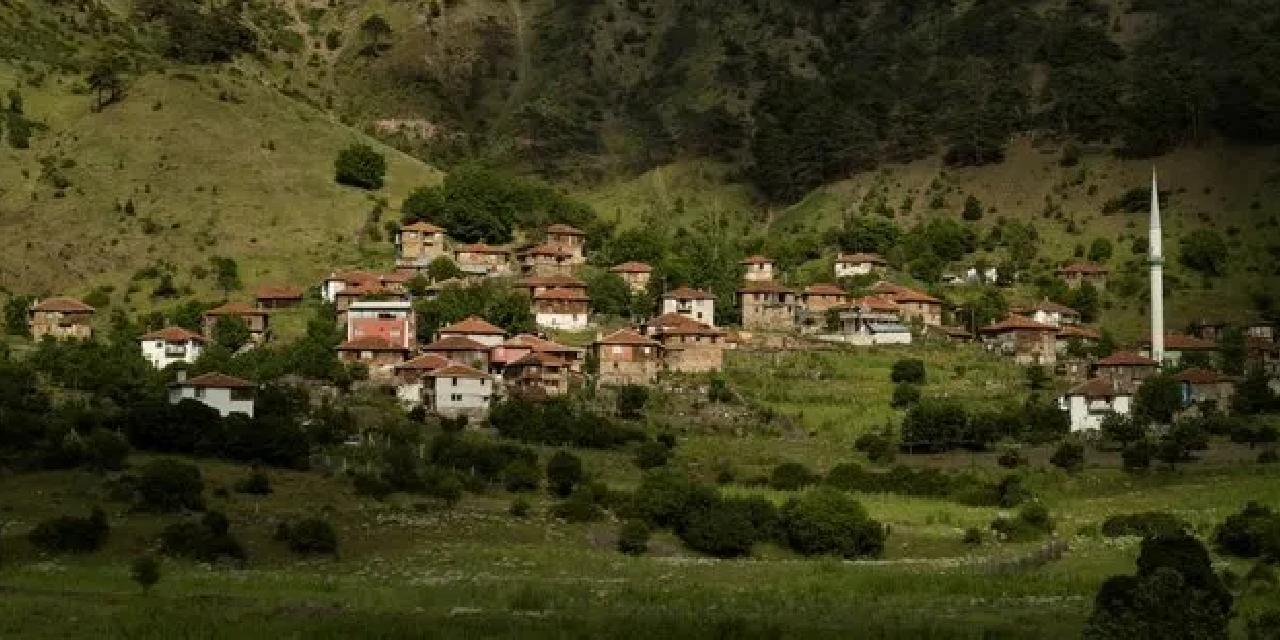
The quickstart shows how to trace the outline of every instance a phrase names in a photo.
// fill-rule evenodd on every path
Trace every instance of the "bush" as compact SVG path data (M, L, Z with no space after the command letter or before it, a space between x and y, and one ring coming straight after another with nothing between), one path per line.
M617 546L619 551L627 555L636 556L642 555L647 551L650 534L649 527L642 521L633 520L625 523L620 528Z
M635 458L635 463L640 469L645 470L663 466L667 464L670 453L670 449L660 442L654 441L646 441L639 446Z
M204 562L213 562L225 557L241 560L246 559L247 555L241 543L230 534L228 521L225 516L219 512L208 512L200 521L190 521L171 524L161 532L161 551L166 555Z
M254 471L246 478L236 482L232 488L238 493L256 495L267 495L273 493L268 476L263 471Z
M562 497L569 496L577 484L583 480L584 473L581 461L576 455L563 451L557 451L548 461L546 467L546 475L549 490L555 495Z
M997 459L997 463L1002 467L1010 469L1018 468L1027 464L1027 460L1020 452L1017 448L1010 447L1002 450Z
M508 510L509 514L515 517L523 518L528 516L530 514L532 507L528 499L524 497L519 497L513 500Z
M859 465L852 463L841 463L831 468L823 479L824 484L846 491L868 491L870 487L878 484L875 476L863 469Z
M291 551L296 554L304 556L317 555L336 555L338 548L338 542L335 530L331 524L326 520L318 518L308 518L288 527L283 533L287 533L286 540Z
M1257 455L1257 464L1274 464L1280 462L1280 452L1273 448L1262 451Z
M335 181L341 184L372 190L382 188L386 167L385 158L371 147L364 144L357 144L340 151L335 161Z
M131 449L127 440L116 432L104 429L97 429L84 439L84 452L86 463L93 469L97 471L111 471L123 469Z
M891 372L891 381L895 383L902 383L921 384L925 383L926 377L925 362L921 359L912 359L900 359L893 364Z
M849 558L865 556L877 556L882 552L887 532L881 524L870 519L860 504L842 492L831 488L819 487L789 501L782 509L781 516L788 543L794 550L804 555L819 555L828 554Z
M632 515L656 527L670 527L679 531L692 513L710 506L719 500L717 492L714 488L697 482L678 470L667 468L659 468L646 473L632 497L631 506Z
M755 532L747 513L735 503L717 500L707 508L700 509L689 514L685 525L679 532L682 541L693 550L719 558L732 558L748 556L755 541Z
M159 561L152 556L147 555L139 557L133 560L131 564L130 573L133 580L142 588L144 593L149 592L150 588L159 582L161 575Z
M781 491L797 491L815 482L819 477L802 463L794 462L786 462L775 467L770 478L770 486L774 489Z
M973 545L981 545L984 540L984 535L981 529L976 527L970 527L965 530L962 540L963 543Z
M984 212L984 208L980 200L975 195L969 195L965 202L962 214L963 219L967 221L976 221L981 219Z
M1077 473L1083 469L1084 465L1084 449L1082 445L1072 442L1062 442L1050 458L1050 463L1070 473Z
M855 449L865 454L872 463L888 463L894 461L896 444L886 435L874 433L868 433L860 436L854 442Z
M141 508L150 511L162 513L176 512L184 509L201 510L205 507L202 496L204 485L199 468L194 465L168 459L160 459L147 464L142 470L138 484Z
M62 516L41 522L28 534L28 540L34 545L46 551L57 553L91 553L100 549L108 537L109 527L105 513L99 508L94 508L89 517Z
M1189 529L1190 525L1182 519L1165 512L1144 512L1131 514L1122 514L1110 516L1103 522L1100 531L1103 536L1111 538L1124 536L1147 537L1176 534Z
M393 488L391 484L378 475L363 473L357 473L352 476L353 489L358 496L371 497L378 501L382 501L393 492Z
M1121 456L1124 470L1131 473L1140 473L1144 472L1150 468L1154 452L1154 447L1149 441L1141 440L1130 445L1123 450Z
M615 406L618 416L627 419L636 419L642 417L649 394L648 388L640 385L626 385L617 388Z
M922 393L919 387L911 383L903 382L897 384L894 389L891 400L891 407L900 409L908 407L918 403L922 397Z
M541 470L536 463L526 460L514 460L505 467L502 474L504 488L509 492L516 493L537 491L541 480Z
M551 513L554 517L559 518L571 523L595 522L604 518L604 512L596 503L594 493L584 487L579 487L569 498L552 507Z
M1250 619L1247 624L1247 640L1275 640L1280 637L1280 610L1263 611L1258 617Z
M1229 555L1246 558L1254 558L1261 557L1272 561L1280 560L1280 515L1273 510L1256 502L1249 502L1241 512L1227 517L1215 530L1214 542L1220 552Z
M1002 540L1009 542L1026 542L1035 540L1052 532L1054 527L1048 509L1039 503L1031 503L1023 506L1015 517L1002 516L993 521L990 526Z

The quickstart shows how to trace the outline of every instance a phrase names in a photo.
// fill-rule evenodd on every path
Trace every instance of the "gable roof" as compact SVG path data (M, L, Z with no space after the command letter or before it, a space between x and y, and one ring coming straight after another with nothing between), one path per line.
M458 322L449 325L438 330L438 333L443 334L450 333L480 335L505 335L505 331L476 316L470 316Z
M451 361L441 356L430 354L424 354L405 362L395 365L394 369L398 371L431 371L448 365Z
M378 280L378 275L372 272L363 270L352 270L332 273L326 278L326 282L331 281L342 281L348 284L354 284L370 280Z
M463 364L453 363L435 370L431 371L426 374L429 377L471 378L472 379L488 379L492 376L488 374Z
M86 313L94 313L96 310L92 307L76 299L68 297L53 297L38 301L30 309L36 312Z
M1074 325L1069 325L1061 328L1058 333L1059 338L1077 338L1093 340L1101 340L1101 335L1099 331L1091 328Z
M651 273L653 270L651 266L643 262L632 261L619 264L612 267L608 270L615 273Z
M206 342L205 338L199 334L180 327L173 326L148 333L139 337L139 341L160 340L171 342L186 342L191 341Z
M585 232L567 224L557 223L549 226L545 229L545 233L559 235L569 235L582 236L586 235Z
M529 334L521 334L507 342L513 343L517 346L526 346L536 351L551 353L562 353L579 354L581 349L565 345L548 340Z
M1096 377L1086 381L1067 392L1066 396L1083 396L1087 398L1112 398L1120 396L1132 396L1133 393L1118 390L1117 386L1111 378L1107 377Z
M1192 368L1180 372L1175 378L1180 381L1195 384L1215 384L1223 382L1230 382L1234 379L1214 371L1200 368Z
M184 381L176 382L171 386L189 388L243 389L254 388L253 384L245 380L218 373L207 373Z
M896 303L905 303L942 304L942 301L925 293L904 287L900 287L898 291L889 295Z
M714 300L714 296L705 291L698 289L694 289L686 286L682 286L663 294L663 299L687 300Z
M1009 315L1002 321L985 326L978 329L979 333L1001 333L1021 331L1036 331L1057 333L1060 330L1054 326L1040 323L1018 315Z
M548 276L527 276L516 281L516 286L525 288L546 287L573 288L580 288L585 289L588 285L583 281L572 276L560 275L550 275Z
M485 345L468 338L460 336L449 336L431 343L422 348L423 352L444 351L486 351L490 348Z
M776 293L795 294L794 290L780 285L775 282L749 282L739 289L737 293Z
M884 294L890 295L912 291L909 288L890 281L882 280L875 283L871 288L871 293Z
M378 296L401 295L396 292L389 289L379 282L374 280L359 282L351 286L346 287L337 293L336 296L343 297Z
M567 257L573 254L557 245L548 243L544 243L519 251L522 256L542 256Z
M1214 342L1200 339L1195 337L1179 333L1165 333L1164 345L1166 349L1185 351L1192 351L1196 350L1207 351L1216 350L1217 346ZM1142 340L1141 345L1150 347L1152 339L1148 336Z
M425 221L418 221L401 227L400 231L408 231L424 233L442 233L446 231L443 228Z
M375 336L365 336L352 339L340 344L336 349L340 351L393 351L406 352L410 350L398 345L393 344L383 338Z
M535 301L550 300L577 301L589 302L590 298L582 289L553 288L534 294L533 298Z
M488 245L484 243L477 243L461 245L455 248L455 253L471 253L494 254L509 254L508 250L504 248Z
M740 261L740 264L744 265L763 264L772 264L773 260L760 255L752 255Z
M257 290L254 297L259 300L287 300L300 299L304 296L301 289L296 287L280 286L266 286Z
M639 334L634 331L627 329L621 329L596 340L594 344L603 345L628 345L651 346L661 346L658 342Z
M1076 274L1095 275L1108 273L1108 269L1104 266L1098 263L1083 261L1074 261L1055 270L1055 274Z
M267 315L266 311L260 310L238 302L231 302L205 312L205 315L219 316L224 315L232 315L236 316L251 315Z
M809 286L804 289L803 294L807 295L830 296L848 296L847 292L836 284L828 283L817 283Z
M1130 351L1117 351L1097 362L1097 366L1134 366L1155 367L1160 365L1155 360Z
M566 361L547 352L533 351L512 362L507 366L544 366L563 367L569 365Z
M873 311L900 311L901 307L893 299L883 296L875 295L871 295L860 298L857 298L851 301L850 307L865 307Z
M882 265L888 264L886 260L878 254L872 253L855 253L851 254L839 254L836 259L836 263L853 264L861 264L866 263Z

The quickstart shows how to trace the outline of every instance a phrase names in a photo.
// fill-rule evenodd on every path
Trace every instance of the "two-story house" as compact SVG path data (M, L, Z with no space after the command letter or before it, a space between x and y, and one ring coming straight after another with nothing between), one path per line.
M520 273L525 276L569 276L576 263L573 254L557 245L546 243L525 249L519 253Z
M662 345L663 360L666 370L684 373L716 372L723 370L723 352L726 347L726 333L718 328L692 320L680 314L671 313L660 316L647 324L646 333Z
M1217 352L1217 344L1213 342L1178 333L1167 333L1164 339L1164 359L1167 364L1176 367L1189 358L1199 358L1205 364L1211 364ZM1142 341L1139 353L1146 357L1151 357L1151 340L1149 336Z
M224 418L234 413L242 414L252 418L255 410L254 385L245 380L217 373L210 373L187 379L184 372L179 371L177 380L169 388L169 404L177 404L185 400L193 400L216 410Z
M57 339L90 339L93 333L91 323L95 312L94 308L74 298L62 297L55 297L36 301L28 310L28 326L33 339L38 341L45 337Z
M367 367L370 380L390 380L393 376L395 367L406 362L411 352L407 347L377 336L367 336L348 340L337 346L339 360L345 363L362 363Z
M1097 377L1103 377L1111 379L1118 388L1127 391L1135 391L1142 381L1158 373L1160 364L1150 358L1128 351L1117 351L1095 363L1093 369L1093 375Z
M567 331L580 331L590 327L590 298L584 293L575 290L553 289L533 295L532 307L536 323L542 327Z
M207 340L199 334L179 327L170 327L142 335L139 339L141 350L145 359L158 369L163 369L172 364L179 363L191 364L195 362L203 352Z
M454 259L461 270L466 274L483 276L509 276L513 273L510 261L510 251L505 248L492 246L482 243L460 245L454 249Z
M743 328L749 330L786 331L795 329L798 305L795 290L770 282L750 282L738 291L739 304Z
M405 362L395 365L391 371L396 385L396 397L407 406L417 406L423 404L425 395L427 374L431 372L451 364L449 360L438 355L422 355Z
M387 300L356 300L351 302L344 315L346 322L346 340L374 337L384 340L389 344L407 350L415 349L417 342L416 315L409 300L391 299Z
M545 244L556 247L569 254L569 265L576 265L585 264L586 232L566 224L552 224L545 229Z
M979 333L983 335L989 347L1012 356L1018 364L1031 365L1054 365L1057 359L1057 341L1058 327L1033 321L1022 316L1011 314L1002 321L979 328Z
M486 416L496 392L493 377L481 370L458 363L452 363L426 373L425 379L431 382L424 389L424 403L427 409L439 415L452 418L465 416L476 420Z
M610 272L614 273L623 279L633 293L640 293L646 291L652 276L653 268L646 263L633 261L619 264L610 268Z
M887 268L888 263L882 256L872 253L856 253L852 254L839 254L834 263L834 274L836 278L842 278L884 273Z
M1055 270L1055 275L1064 280L1069 288L1076 289L1086 282L1091 284L1100 291L1105 289L1107 280L1108 272L1107 268L1097 263L1080 261L1075 261Z
M1060 327L1079 325L1081 318L1081 313L1069 307L1052 301L1045 298L1033 304L1014 309L1013 313L1025 316L1038 323Z
M484 371L490 370L490 347L471 338L455 337L442 338L422 347L422 353L430 355L434 355Z
M604 385L648 385L654 383L662 368L662 344L628 329L623 329L597 339L592 346L599 368L598 374L600 383Z
M401 227L396 233L394 238L398 267L424 270L437 258L449 256L446 246L446 236L443 228L424 221L419 221Z
M255 293L257 308L263 310L289 309L299 306L303 299L303 293L300 288L283 286L269 286L258 289Z
M867 296L852 301L847 307L834 309L837 324L833 327L824 319L823 324L809 327L809 331L818 333L823 340L843 342L863 346L886 344L911 344L913 339L911 332L903 323L902 311L898 304L883 296Z
M774 261L766 257L758 255L752 255L739 262L744 268L744 280L748 282L772 282L775 277Z
M505 366L503 377L504 383L513 394L528 399L535 399L543 397L564 395L569 392L571 371L569 363L549 353L531 351Z
M715 326L715 297L704 291L687 287L680 287L663 294L661 301L661 314L676 313L695 321Z
M1112 414L1126 416L1131 413L1134 395L1132 389L1107 377L1094 377L1068 391L1060 400L1061 407L1068 412L1071 432L1096 431L1100 429L1103 421Z
M437 339L458 338L465 338L489 347L495 347L500 345L504 342L505 331L477 316L470 316L460 321L453 323L441 328L437 332Z

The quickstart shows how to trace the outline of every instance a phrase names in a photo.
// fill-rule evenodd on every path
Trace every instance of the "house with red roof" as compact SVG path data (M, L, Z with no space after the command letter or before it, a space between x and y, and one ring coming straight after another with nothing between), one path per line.
M1022 316L1011 314L1003 320L980 328L978 332L983 338L989 348L1014 357L1016 363L1027 365L1054 365L1057 359L1057 344L1056 339L1059 329L1053 325L1043 324Z
M188 379L184 371L178 371L177 379L169 388L169 404L177 404L185 400L192 400L214 409L224 418L235 413L242 414L252 418L255 410L254 385L248 381L218 373L209 373Z
M1218 348L1216 343L1180 333L1166 333L1164 343L1164 359L1166 364L1177 367L1190 358L1201 364L1212 365ZM1140 344L1139 354L1147 357L1151 357L1151 340L1149 335Z
M179 327L170 327L142 335L139 339L142 354L156 369L163 369L175 363L191 364L195 362L203 352L206 340L202 335Z
M766 257L758 255L752 255L740 261L740 265L744 267L744 274L743 279L748 282L772 282L775 278L775 265L773 261Z
M882 273L887 269L888 263L882 256L874 253L861 253L843 254L837 256L834 262L834 274L836 278L854 277Z
M394 240L396 251L396 261L398 267L414 269L425 269L437 258L448 256L445 229L425 221L418 221L400 227L394 235Z
M366 283L379 281L378 274L370 271L358 270L334 272L324 279L321 286L321 298L326 302L336 305L338 294L344 289L361 285Z
M918 321L926 327L942 325L943 305L942 301L925 293L890 283L885 283L891 286L872 291L876 293L886 293L883 289L891 289L886 295L900 306L905 321Z
M819 340L865 346L884 344L911 344L913 337L910 331L903 323L902 307L887 297L874 295L852 300L846 307L834 309L834 316L826 318L815 326L801 329L814 333Z
M1107 268L1097 263L1082 261L1076 261L1067 264L1055 270L1055 275L1062 279L1070 289L1077 289L1086 282L1090 283L1100 291L1105 290L1108 273Z
M477 316L470 316L462 320L445 326L437 330L437 339L454 338L466 338L489 347L495 347L501 345L505 339L505 331L498 327Z
M366 336L345 341L337 347L339 361L346 363L362 363L367 367L370 380L389 380L394 376L396 366L405 363L409 358L411 351L401 344L397 344L377 336Z
M647 290L653 271L652 267L646 263L633 261L619 264L612 267L608 270L621 277L633 293L641 293Z
M28 325L32 338L38 341L47 336L56 339L91 339L93 331L91 324L95 312L94 308L76 299L67 297L55 297L35 301L28 310Z
M300 288L284 286L267 286L258 289L255 293L257 308L264 310L286 309L296 307L301 304L303 297L303 292Z
M583 291L564 289L552 289L533 295L532 308L537 326L564 331L581 331L590 327L590 298Z
M1083 348L1094 348L1101 339L1101 334L1098 330L1078 325L1068 325L1060 328L1057 334L1057 349L1060 355L1065 354L1073 343Z
M571 267L585 263L585 252L586 232L566 224L552 224L545 229L545 239L544 244L557 248L568 255L568 262Z
M1102 423L1111 415L1128 416L1132 410L1134 391L1129 385L1121 383L1108 377L1094 377L1068 391L1060 400L1060 405L1069 415L1071 432L1096 431L1100 430Z
M550 353L530 351L523 356L504 366L503 383L512 394L527 399L536 399L567 394L570 388L571 372L570 363Z
M574 267L580 262L575 259L574 254L558 245L549 243L544 243L518 251L518 259L521 276L570 276Z
M392 377L396 385L396 394L398 399L408 407L412 407L422 405L424 401L424 391L428 373L449 365L451 361L438 355L421 355L396 365L392 369Z
M1095 363L1093 369L1093 375L1097 377L1106 377L1111 379L1124 390L1136 390L1143 380L1158 373L1160 364L1149 358L1130 351L1117 351Z
M715 326L715 297L706 291L683 286L664 293L661 299L661 314L676 313L695 321Z
M463 272L470 275L487 276L510 276L512 272L510 252L507 248L488 245L483 243L466 244L455 247L453 252L454 260Z
M743 328L747 330L790 331L796 328L799 307L796 292L792 289L770 282L749 282L737 291Z
M252 344L263 345L269 338L269 316L267 312L239 302L231 302L205 312L203 319L203 333L206 338L213 339L216 327L221 318L239 318L248 328Z
M415 350L417 343L416 315L409 301L397 297L388 299L358 299L350 302L348 307L339 317L346 323L346 340L352 340L369 337L376 337L407 350Z
M521 334L504 343L503 347L526 346L533 352L546 353L554 356L568 363L571 371L576 372L580 370L584 360L585 350L565 345L537 336L529 334Z
M449 418L466 417L473 419L481 419L487 415L496 392L494 377L482 370L458 363L451 363L443 367L427 372L424 378L424 406L433 413Z
M1181 388L1184 405L1189 407L1193 406L1201 408L1210 407L1225 411L1230 408L1231 400L1235 392L1236 378L1203 368L1191 368L1178 373L1175 377Z
M471 338L454 336L442 338L425 346L421 350L424 354L434 355L484 371L488 371L490 367L490 347Z
M587 291L587 283L577 278L566 275L552 275L550 276L526 276L515 281L514 287L526 291L531 298L536 295L547 291L559 289L574 291L586 295Z
M726 347L726 332L705 323L698 322L676 313L662 315L645 325L645 333L662 344L664 365L667 370L684 373L718 372L723 370L723 352Z
M1045 298L1032 304L1013 309L1013 313L1025 316L1038 323L1061 327L1078 325L1081 320L1081 314L1076 310Z
M591 345L600 369L598 373L600 385L648 385L654 383L663 366L662 346L659 342L628 329L622 329L599 338Z

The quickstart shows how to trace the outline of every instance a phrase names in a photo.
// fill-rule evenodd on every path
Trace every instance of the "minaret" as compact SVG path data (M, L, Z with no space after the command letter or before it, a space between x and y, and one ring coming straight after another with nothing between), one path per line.
M1151 358L1159 363L1164 363L1164 318L1163 295L1163 262L1159 194L1155 170L1153 168L1151 191L1150 230L1149 249L1150 283L1150 294L1151 308L1150 312L1151 330Z

